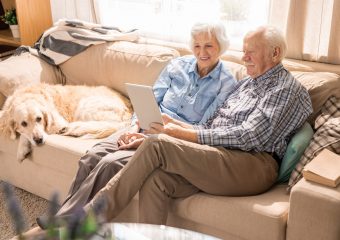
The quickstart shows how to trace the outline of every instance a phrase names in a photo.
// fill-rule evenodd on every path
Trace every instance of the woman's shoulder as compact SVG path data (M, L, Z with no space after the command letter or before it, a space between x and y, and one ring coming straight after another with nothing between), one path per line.
M176 58L172 60L172 62L177 63L186 63L191 64L197 61L196 60L196 59L194 55L183 55L185 56L181 56Z

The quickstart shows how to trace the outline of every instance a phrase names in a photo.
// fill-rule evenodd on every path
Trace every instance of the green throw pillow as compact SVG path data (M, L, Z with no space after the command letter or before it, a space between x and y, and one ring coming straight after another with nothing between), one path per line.
M279 171L279 175L277 181L278 183L286 182L288 181L291 173L295 167L295 166L299 161L310 142L314 133L312 127L307 121L294 135L291 139L288 145L281 164Z

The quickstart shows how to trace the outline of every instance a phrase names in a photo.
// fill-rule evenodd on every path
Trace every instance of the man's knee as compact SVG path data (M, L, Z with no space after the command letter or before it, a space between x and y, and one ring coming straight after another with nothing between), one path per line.
M154 134L156 135L151 135L147 138L145 139L143 144L145 148L146 147L157 146L161 145L165 143L169 143L172 144L176 143L176 141L177 139L172 137L165 134Z
M169 195L168 186L167 181L168 183L169 178L166 173L160 170L155 170L152 174L152 175L148 177L148 178L144 183L141 190L142 194L144 192L149 192L149 191L162 193L167 195L168 197Z

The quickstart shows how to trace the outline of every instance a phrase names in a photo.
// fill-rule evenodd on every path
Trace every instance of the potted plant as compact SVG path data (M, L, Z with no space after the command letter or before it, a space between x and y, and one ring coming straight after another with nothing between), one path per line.
M18 23L16 13L16 9L12 8L13 9L6 10L4 14L4 15L1 16L1 20L10 26L12 33L13 37L16 38L20 38L20 35Z

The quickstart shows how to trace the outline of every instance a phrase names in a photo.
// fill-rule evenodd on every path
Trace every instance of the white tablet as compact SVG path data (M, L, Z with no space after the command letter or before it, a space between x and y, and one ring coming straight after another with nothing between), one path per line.
M138 119L140 128L145 129L149 129L150 123L155 122L163 124L161 113L158 105L156 100L151 86L142 85L127 83L125 83L128 94L133 107Z

